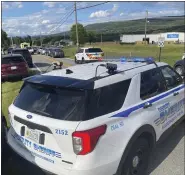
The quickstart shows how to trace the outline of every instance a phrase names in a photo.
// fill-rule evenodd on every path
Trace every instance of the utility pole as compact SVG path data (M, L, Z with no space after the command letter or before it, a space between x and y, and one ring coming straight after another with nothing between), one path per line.
M78 32L78 28L77 23L78 25L77 20L77 15L76 2L74 2L74 6L75 16L76 30L76 38L77 44L76 42L77 47L77 51L79 48L79 41Z
M40 33L40 44L42 48L42 43L41 32Z
M12 46L13 48L13 40L11 35L11 40Z
M147 28L148 16L148 10L146 10L146 14L145 23L145 45L146 43L146 38Z
M101 34L101 46L102 44L102 32Z

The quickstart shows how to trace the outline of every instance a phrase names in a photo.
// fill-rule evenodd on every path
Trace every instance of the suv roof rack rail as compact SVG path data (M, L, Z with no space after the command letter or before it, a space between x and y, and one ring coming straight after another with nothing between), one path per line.
M109 63L112 62L119 62L123 63L128 62L137 62L151 64L155 64L156 67L158 67L158 66L155 61L154 58L150 57L146 58L140 57L123 57L119 59L104 59L100 61L104 62L108 62L105 64L101 64L96 67L95 75L95 79L99 79L97 77L97 70L99 66L106 67L108 71L109 75L107 76L111 76L111 75L123 72L137 68L144 66L147 66L145 65L141 65L136 67L121 71L117 71L117 64L113 63ZM107 77L106 75L105 77Z

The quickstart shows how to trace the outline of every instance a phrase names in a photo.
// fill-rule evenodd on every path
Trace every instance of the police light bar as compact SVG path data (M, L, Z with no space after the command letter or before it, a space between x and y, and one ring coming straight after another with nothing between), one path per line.
M140 62L153 63L154 61L154 59L152 58L146 58L140 57L142 58L136 57L129 58L123 57L121 58L121 62Z

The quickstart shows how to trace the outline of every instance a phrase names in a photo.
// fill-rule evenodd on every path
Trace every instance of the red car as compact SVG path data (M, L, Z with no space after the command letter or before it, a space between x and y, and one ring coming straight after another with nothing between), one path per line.
M10 78L17 77L24 77L28 76L29 72L29 68L27 63L23 57L22 55L18 54L11 54L13 55L8 55L2 56L1 72L1 76L2 80L6 80Z

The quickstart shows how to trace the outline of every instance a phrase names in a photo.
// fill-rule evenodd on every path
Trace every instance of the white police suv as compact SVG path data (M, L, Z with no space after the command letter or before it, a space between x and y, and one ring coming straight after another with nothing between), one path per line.
M75 63L82 63L94 61L102 60L104 55L103 50L102 52L101 48L80 48L77 52L75 56Z
M38 166L48 172L59 175L144 175L146 172L150 154L152 149L166 131L178 122L182 120L185 114L184 106L185 102L184 90L185 86L181 77L169 66L165 63L156 63L150 58L146 59L142 58L134 58L130 59L122 58L120 62L98 62L73 66L67 69L55 70L48 73L27 78L24 83L18 95L9 109L9 114L11 123L11 127L8 133L8 142L12 149L27 160Z

